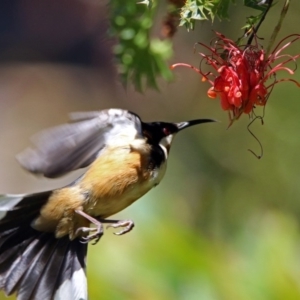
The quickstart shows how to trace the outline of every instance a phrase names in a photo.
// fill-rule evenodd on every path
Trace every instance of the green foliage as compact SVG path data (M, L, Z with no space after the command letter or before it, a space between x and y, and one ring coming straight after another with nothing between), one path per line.
M181 19L180 26L185 26L189 30L194 29L196 21L213 20L217 17L221 20L229 20L229 13L228 11L231 3L235 3L235 0L187 0L181 10ZM267 7L267 4L257 4L260 2L256 0L244 0L244 5L251 8L262 11L262 13L258 16L252 17L254 16L249 17L247 24L245 27L249 28L258 22L261 18Z
M245 0L244 3L245 6L261 11L261 13L255 16L249 16L247 19L245 26L241 27L247 31L252 30L255 26L255 25L259 23L265 15L268 8L268 5L266 4L258 5L256 0Z
M215 17L217 17L222 20L229 19L228 10L231 3L235 3L235 0L187 0L182 8L181 13L181 19L180 26L185 26L189 30L194 29L195 25L195 21L199 20L201 21L210 19L213 21Z
M172 78L172 73L169 68L168 61L172 55L172 43L170 39L162 40L150 36L155 20L158 0L149 1L127 0L125 5L124 0L111 0L110 5L111 33L117 40L117 44L114 48L118 69L122 81L125 86L132 83L138 91L143 91L146 86L154 88L157 88L157 79L161 77L169 82ZM180 21L179 26L184 26L189 30L194 29L196 21L203 21L208 20L213 21L216 17L221 20L229 20L229 9L231 4L235 4L236 0L186 0L183 6L174 6L172 12L175 16L177 11ZM258 4L259 0L244 0L244 5L261 12L258 16L249 16L244 27L245 31L249 31L262 20L268 7L266 4ZM176 27L176 21L171 25Z
M157 88L157 79L160 75L166 80L172 79L172 74L166 61L172 56L172 46L169 40L161 40L149 37L154 20L156 9L156 3L152 1L151 4L139 3L135 0L127 0L125 4L123 0L114 0L110 2L111 16L111 33L118 39L118 43L114 49L115 56L117 60L118 70L124 85L132 82L138 91L142 91L145 84L150 87Z
M263 14L262 12L261 14L260 14L256 16L251 16L247 18L247 22L246 22L245 26L244 26L241 28L246 30L245 31L251 30L255 25L256 24L259 22Z

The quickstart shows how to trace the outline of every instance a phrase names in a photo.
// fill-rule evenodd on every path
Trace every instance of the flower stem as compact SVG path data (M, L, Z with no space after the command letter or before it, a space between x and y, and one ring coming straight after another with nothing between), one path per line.
M268 45L266 52L266 58L270 54L272 47L281 28L282 23L287 13L289 6L289 4L290 0L286 0L284 5L281 11L280 17L278 22L273 32Z
M270 9L272 5L273 1L274 0L269 0L267 8L266 8L261 17L261 18L258 23L256 27L254 28L253 29L251 34L247 42L247 45L251 45L252 41L254 37L257 33L266 16Z

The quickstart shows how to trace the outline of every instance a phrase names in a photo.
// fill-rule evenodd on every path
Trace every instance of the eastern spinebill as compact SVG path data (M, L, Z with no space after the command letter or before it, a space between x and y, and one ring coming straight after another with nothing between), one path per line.
M87 299L87 287L85 271L85 261L88 241L96 244L103 234L103 223L110 223L110 227L123 229L115 234L121 235L131 230L135 224L130 220L112 220L107 218L125 208L141 197L160 182L166 172L166 164L172 140L176 133L191 126L214 121L210 119L200 119L178 123L155 122L145 123L134 113L120 109L109 109L100 111L75 113L71 114L70 123L45 130L33 137L33 147L25 150L17 156L18 161L28 171L51 178L58 177L76 169L88 167L84 174L67 186L54 190L32 194L12 195L0 195L0 287L8 296L16 291L18 300L41 299L79 300Z

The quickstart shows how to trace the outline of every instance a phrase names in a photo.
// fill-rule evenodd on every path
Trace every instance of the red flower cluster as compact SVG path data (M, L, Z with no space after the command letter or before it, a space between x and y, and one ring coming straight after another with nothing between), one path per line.
M296 60L300 54L293 56L281 53L285 48L300 38L298 34L291 35L283 39L275 48L271 54L265 57L265 51L260 47L256 40L256 45L250 45L240 46L220 33L216 33L217 39L211 47L201 43L197 43L209 50L210 54L199 53L208 64L214 68L217 74L211 72L205 73L201 70L187 64L182 63L178 63L171 66L172 69L178 66L190 67L202 75L202 81L208 81L211 85L207 93L210 98L220 97L222 109L229 112L231 123L239 118L242 113L250 114L256 106L265 106L268 98L273 86L280 81L291 81L300 86L297 81L290 79L286 79L276 80L274 75L274 82L266 87L266 81L279 70L284 70L293 75L294 71L285 65L290 62ZM271 66L276 60L278 65ZM283 45L287 41L287 43Z

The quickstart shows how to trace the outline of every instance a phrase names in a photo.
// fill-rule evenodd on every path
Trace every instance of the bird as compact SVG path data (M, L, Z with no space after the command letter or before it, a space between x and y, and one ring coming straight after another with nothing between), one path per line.
M7 296L17 292L17 300L60 300L87 300L86 259L88 243L96 244L104 233L103 223L109 227L120 228L115 234L122 235L130 231L134 226L133 220L113 220L108 218L130 205L160 183L166 171L166 166L172 141L175 135L182 130L195 125L215 121L211 119L199 119L177 123L159 122L143 122L137 114L123 109L110 108L105 110L71 113L69 123L43 130L32 137L32 145L15 157L24 169L34 174L50 178L56 178L78 169L84 168L83 174L73 182L58 189L30 194L0 194L0 287Z

